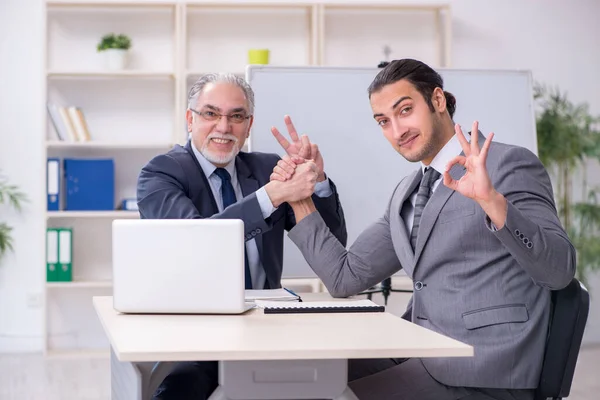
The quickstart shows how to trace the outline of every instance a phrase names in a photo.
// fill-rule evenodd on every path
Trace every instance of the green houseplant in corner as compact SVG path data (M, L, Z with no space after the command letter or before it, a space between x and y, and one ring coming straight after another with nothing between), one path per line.
M537 84L534 89L534 95L539 107L536 124L539 158L546 167L553 179L558 213L562 223L577 251L577 278L587 286L589 274L594 271L600 269L600 205L598 201L599 189L588 185L588 169L591 161L595 160L600 161L600 132L597 128L600 118L590 115L587 104L574 105L567 99L567 95L556 89Z
M21 210L22 203L26 201L26 196L21 192L18 189L15 185L11 185L5 177L0 174L0 205L8 205L18 211ZM7 251L13 251L13 245L11 233L13 228L11 227L5 222L0 222L0 263Z
M103 36L97 46L97 51L104 54L106 67L111 70L121 70L126 68L127 62L128 52L131 46L131 39L127 36L123 34L117 35L113 33L110 33Z

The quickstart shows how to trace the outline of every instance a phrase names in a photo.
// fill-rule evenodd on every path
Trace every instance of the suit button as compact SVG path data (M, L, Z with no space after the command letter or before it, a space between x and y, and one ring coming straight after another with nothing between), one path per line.
M531 249L533 247L533 243L531 241L527 243L527 248Z
M525 237L523 233L522 232L519 236L520 239L524 239L524 237Z
M515 235L520 237L521 233L519 229L517 229L514 231Z
M423 287L424 286L422 282L420 281L416 281L418 282L415 282L414 286L417 291L420 291Z
M529 239L528 238L524 238L523 241L523 242L526 246L529 242Z
M263 231L259 228L257 228L256 231L257 234L259 234Z
M247 238L248 240L252 238L253 237L249 234L247 234L246 236L246 240Z

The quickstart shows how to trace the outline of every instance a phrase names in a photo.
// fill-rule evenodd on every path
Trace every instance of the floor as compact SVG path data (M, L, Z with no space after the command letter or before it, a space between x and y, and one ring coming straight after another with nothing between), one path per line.
M109 364L108 358L85 359L72 358L57 359L45 359L40 355L0 355L0 399L5 400L106 400L110 399L110 387ZM600 361L600 346L583 348L579 357L571 393L570 400L600 400L600 376L597 369Z

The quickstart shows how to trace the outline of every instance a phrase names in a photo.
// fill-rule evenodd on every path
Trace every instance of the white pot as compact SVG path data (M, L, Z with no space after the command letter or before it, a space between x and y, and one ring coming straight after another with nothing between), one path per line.
M105 63L106 67L110 70L121 70L125 69L127 64L127 60L128 50L122 49L107 49L103 51L105 59Z

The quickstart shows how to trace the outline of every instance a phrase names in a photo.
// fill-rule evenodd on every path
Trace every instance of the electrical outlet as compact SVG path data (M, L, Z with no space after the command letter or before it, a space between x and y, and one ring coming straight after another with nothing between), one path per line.
M31 293L27 295L27 304L28 308L40 308L42 305L42 298L41 294L37 293Z

